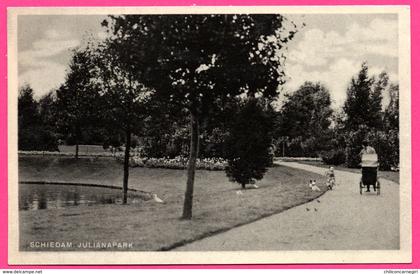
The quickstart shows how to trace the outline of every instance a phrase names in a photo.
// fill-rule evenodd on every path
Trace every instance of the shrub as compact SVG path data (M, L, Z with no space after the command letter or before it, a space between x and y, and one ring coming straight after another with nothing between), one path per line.
M56 135L50 130L39 127L33 127L29 128L23 129L19 131L18 144L18 149L24 151L58 151L58 141Z
M239 183L244 189L246 184L251 184L256 180L261 180L266 172L268 167L272 165L271 133L272 133L273 122L268 111L255 99L251 99L245 103L236 116L228 137L226 142L227 146L226 154L228 161L228 165L226 168L226 173L230 180Z
M381 131L373 130L368 130L364 127L360 127L357 131L348 132L346 139L346 165L349 167L360 167L360 158L359 154L362 149L362 142L365 140L369 141L370 146L374 148L378 154L379 168L383 170L391 170L399 165L399 134L398 130Z
M399 132L395 130L391 130L387 132L382 131L374 132L369 132L367 138L372 146L374 147L378 155L379 167L382 170L390 170L398 166L399 162Z
M361 151L363 147L362 146L363 141L365 140L368 132L368 130L366 126L360 126L357 131L352 131L347 133L346 140L346 166L350 168L355 168L360 166L361 159L359 154Z
M345 163L346 159L346 154L344 150L339 148L331 150L327 151L324 151L320 153L320 156L323 162L328 165L340 165Z

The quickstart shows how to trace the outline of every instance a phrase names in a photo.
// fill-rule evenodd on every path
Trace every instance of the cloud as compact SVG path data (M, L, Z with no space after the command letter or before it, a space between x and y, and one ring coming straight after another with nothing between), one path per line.
M57 88L65 79L66 72L65 74L66 67L57 63L53 62L44 62L38 68L29 70L19 75L18 80L20 85L29 84L33 88L35 97L39 98L40 97L48 92L52 89Z
M303 63L308 66L321 66L326 65L329 61L337 56L346 57L357 57L369 55L376 55L390 57L398 57L398 35L397 22L393 20L373 19L368 26L362 26L356 23L347 27L345 33L341 34L334 31L325 32L317 28L305 29L303 38L294 49L290 51L290 61Z
M285 70L288 80L283 88L284 91L290 92L295 90L306 81L321 82L330 90L334 108L341 107L346 98L346 91L352 77L357 74L363 61L375 58L380 61L368 63L370 75L376 75L383 71L387 71L392 81L397 81L398 77L397 72L388 70L389 60L398 56L397 22L393 20L374 19L366 26L362 26L356 23L351 24L341 33L334 31L326 31L316 28L307 29L303 31L303 35L296 45L289 50L288 58L286 59ZM384 93L384 98L388 95Z
M336 108L342 106L346 98L347 88L353 76L355 76L360 70L361 66L361 62L345 58L339 58L331 63L325 68L321 70L313 70L307 71L302 64L290 64L286 66L286 71L290 78L284 87L285 92L291 92L295 90L306 81L319 82L326 86L330 92L332 100L332 106ZM377 75L383 71L384 71L384 67L370 66L369 71L370 76ZM395 73L388 73L391 81L397 81L399 76ZM385 100L384 104L386 104L387 94L384 94Z
M60 31L53 29L45 31L42 38L33 42L32 46L29 50L23 51L18 53L18 62L20 67L23 72L19 74L19 85L28 84L33 88L36 97L40 97L56 87L65 80L65 71L66 67L58 62L54 61L54 57L61 55L68 55L65 57L69 58L70 50L80 45L80 41L71 37L69 33L65 31Z

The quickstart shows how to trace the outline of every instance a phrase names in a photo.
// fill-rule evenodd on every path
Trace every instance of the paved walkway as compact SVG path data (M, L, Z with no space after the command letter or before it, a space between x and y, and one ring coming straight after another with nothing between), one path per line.
M278 214L260 220L192 243L181 247L176 250L215 251L262 250L340 250L363 249L399 249L399 185L381 178L381 195L377 196L375 192L359 194L359 186L360 174L336 170L336 180L339 184L333 191L329 191L318 199L306 204L298 206ZM278 162L278 164L323 174L327 169L291 162Z

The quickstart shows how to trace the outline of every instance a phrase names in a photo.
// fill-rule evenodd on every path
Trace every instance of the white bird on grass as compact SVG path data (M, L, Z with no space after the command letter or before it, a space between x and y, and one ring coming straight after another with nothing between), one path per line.
M157 194L152 194L153 200L158 203L166 203L164 201L157 196Z
M235 194L239 195L243 195L243 192L240 190L239 190L235 192L237 193Z
M254 184L251 184L251 188L258 189L259 188L258 185Z

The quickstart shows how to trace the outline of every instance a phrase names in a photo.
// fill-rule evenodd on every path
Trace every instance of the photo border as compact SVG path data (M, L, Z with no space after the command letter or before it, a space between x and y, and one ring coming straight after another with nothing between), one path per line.
M11 156L13 158L6 159L6 165L9 164L9 180L13 179L13 175L16 175L17 165L17 148L16 143L11 148L9 143L9 157ZM275 255L279 253L279 252L284 253L283 251L269 252L263 251L265 252L251 252L254 253L264 253L261 259L252 263L259 263L268 264L279 263L278 258L274 260L268 259L267 255ZM221 257L216 256L213 260L209 260L208 254L214 252L198 252L201 253L206 253L205 261L200 261L195 263L206 264L216 264L220 263L222 259L226 257L226 252L215 252L218 253L223 253ZM179 253L182 255L179 257L185 257L185 252L176 252L173 251L169 252L165 252L166 256L170 256L173 258L170 260L166 260L165 263L174 264L180 262L178 257L173 254ZM9 138L9 142L13 141L11 136L16 136L16 122L11 123L9 117L9 132L8 130ZM410 134L410 128L408 123L405 129L403 124L401 124L402 128L399 130L403 134L403 138L407 138L406 141L410 142L411 135ZM115 256L115 252L71 252L74 253L81 253L84 257L87 254L97 254L93 256L100 255L101 257L105 257L103 255L107 253L111 256ZM403 203L404 201L411 200L409 186L406 192L406 190L400 192L401 197L400 202ZM230 258L233 259L230 263L240 263L245 264L248 262L242 260L244 256L242 252L238 252L242 254L236 254L240 260L235 259L235 254L228 254L234 256ZM306 259L305 260L291 261L287 261L283 263L316 263L321 261L315 255L314 260L310 261ZM401 155L409 155L413 152L413 161L414 159L414 152L416 151L413 146L410 154L409 146L405 148L403 146L401 149ZM361 252L358 254L364 258L364 260L358 260L358 263L364 263L373 262L368 257L364 257L365 255L369 255L369 253ZM198 10L203 7L196 6L196 7L181 7L177 8L171 7L165 7L165 9L172 9L176 10L179 9L185 11L185 8L199 11ZM401 65L401 60L400 59L399 76L402 77L407 77L410 75L410 71L402 70ZM17 72L14 70L17 68L12 65L9 69L9 82L15 80L12 75ZM401 52L410 52L409 45L409 40L407 44L408 47L399 47L400 53L399 57L402 58L405 54L401 55ZM411 214L404 214L400 222L400 226L403 226L405 220L411 220ZM229 8L226 7L211 7L212 9L211 13L224 13L217 11L218 9L225 11ZM9 198L17 197L16 189L9 188ZM54 254L56 260L62 261L63 258L61 253L70 253L68 252L58 252ZM322 258L326 259L326 253L331 251L313 251L321 255ZM108 264L110 263L109 259L105 259L93 263L97 264ZM350 260L343 260L339 262L344 263L354 262L355 257L350 254L347 254L351 256ZM404 92L410 90L410 86L405 86L400 84L400 90ZM11 102L16 104L17 96L8 96L9 102ZM409 254L404 254L404 262L410 262L411 260ZM266 8L267 7L256 6L258 7L253 7L253 13L258 12L258 10ZM17 208L12 207L18 205L14 202L9 209L11 214ZM80 259L75 258L77 260L67 261L67 263L73 264L80 263ZM228 7L236 10L233 12L238 12L239 9L244 8L249 9L249 7L240 7L234 6L236 7ZM382 262L392 263L393 262L389 257L385 257ZM35 257L35 260L27 261L29 263L36 264L40 263L39 258L37 260ZM401 167L405 166L403 162L410 157L401 157ZM7 203L1 203L0 214L3 214L5 210L4 210L3 206ZM308 251L297 251L291 253L295 253L300 256L303 255L298 253L308 253ZM14 58L13 53L9 48L8 54L9 58ZM9 113L16 115L16 109L9 109ZM148 9L152 10L156 10L156 7L148 8L143 7L139 9L145 10ZM9 246L9 252L14 255L13 250L14 246ZM136 257L136 263L150 263L150 261L139 262L138 257ZM404 113L407 112L407 109L403 109L406 111L401 112L401 119L404 119ZM0 231L0 235L1 239L8 239L4 237L3 231ZM125 255L132 253L140 253L138 252L119 252ZM270 7L270 13L274 13L273 9L280 8L278 7ZM130 264L135 263L132 261L124 261L123 264ZM302 12L302 7L298 7L299 9L298 13L302 14L307 12ZM12 227L12 229L10 232L13 237L14 230L17 227ZM4 254L3 255L3 250L0 250L0 259L2 259ZM13 84L8 87L12 89L18 88L12 83ZM340 6L339 9L343 10L350 7ZM417 117L414 114L415 108L413 108L412 113L413 117ZM410 169L405 171L408 172L407 176L410 177ZM91 259L89 261L85 261L89 264L93 264ZM7 100L1 100L1 104L7 102ZM412 124L412 131L414 135L414 133L414 124ZM408 115L407 119L409 119L404 121L410 122L409 117L411 115ZM412 64L413 65L414 56L411 56ZM413 201L417 201L414 198L414 187L413 190ZM413 218L413 232L414 230L414 222L416 218ZM413 255L415 251L415 245L413 245ZM324 263L330 263L334 261L324 261ZM6 140L6 146L3 148L7 149L8 145ZM399 209L402 213L404 209L403 207ZM96 2L94 1L86 1L85 4L91 2ZM3 99L3 95L7 95L4 91L1 98ZM414 72L411 79L415 79ZM5 117L5 115L1 115L2 114L0 111L1 118ZM2 61L2 69L4 69L4 64ZM415 203L413 203L413 212L415 207ZM7 24L8 28L10 28L11 24ZM408 111L410 108L410 104L408 104ZM364 9L368 9L370 8L365 6ZM354 251L347 251L351 253L354 253ZM28 252L30 253L38 253L40 252ZM281 11L282 14L285 14L284 11ZM404 106L402 102L400 107ZM413 165L413 174L415 170ZM163 263L161 261L154 263ZM86 8L82 8L82 10L86 10ZM413 105L413 97L411 102ZM403 230L407 228L401 227ZM336 259L333 263L337 263ZM36 9L32 9L31 12L32 12ZM2 173L2 178L5 174ZM337 250L332 252L337 253ZM153 252L155 257L156 256L155 252ZM411 212L410 210L404 212ZM311 7L312 10L315 7ZM386 7L387 10L390 7ZM415 51L412 51L414 55ZM3 109L6 109L6 105ZM0 141L4 141L2 138ZM0 162L1 165L4 162ZM8 182L5 179L4 182ZM4 215L0 215L1 218ZM308 254L302 254L306 256ZM410 78L407 82L409 83ZM1 161L4 160L2 157ZM140 252L143 253L148 253L146 252ZM59 10L64 10L60 8ZM202 13L201 11L197 13ZM413 81L413 86L415 82ZM1 125L6 125L4 124L2 123ZM7 155L6 153L2 155ZM238 253L237 251L233 253ZM3 122L3 119L0 121ZM321 13L325 13L324 11ZM4 144L3 142L0 144ZM411 94L414 95L414 93ZM12 101L15 100L15 102ZM0 166L3 167L3 165ZM2 193L8 193L7 192ZM70 2L72 1L67 1ZM96 9L98 8L93 8ZM108 13L110 12L105 12ZM3 51L3 46L2 49ZM414 91L414 86L413 89ZM7 127L2 127L5 128ZM414 142L413 145L414 147ZM381 254L384 255L386 254Z

